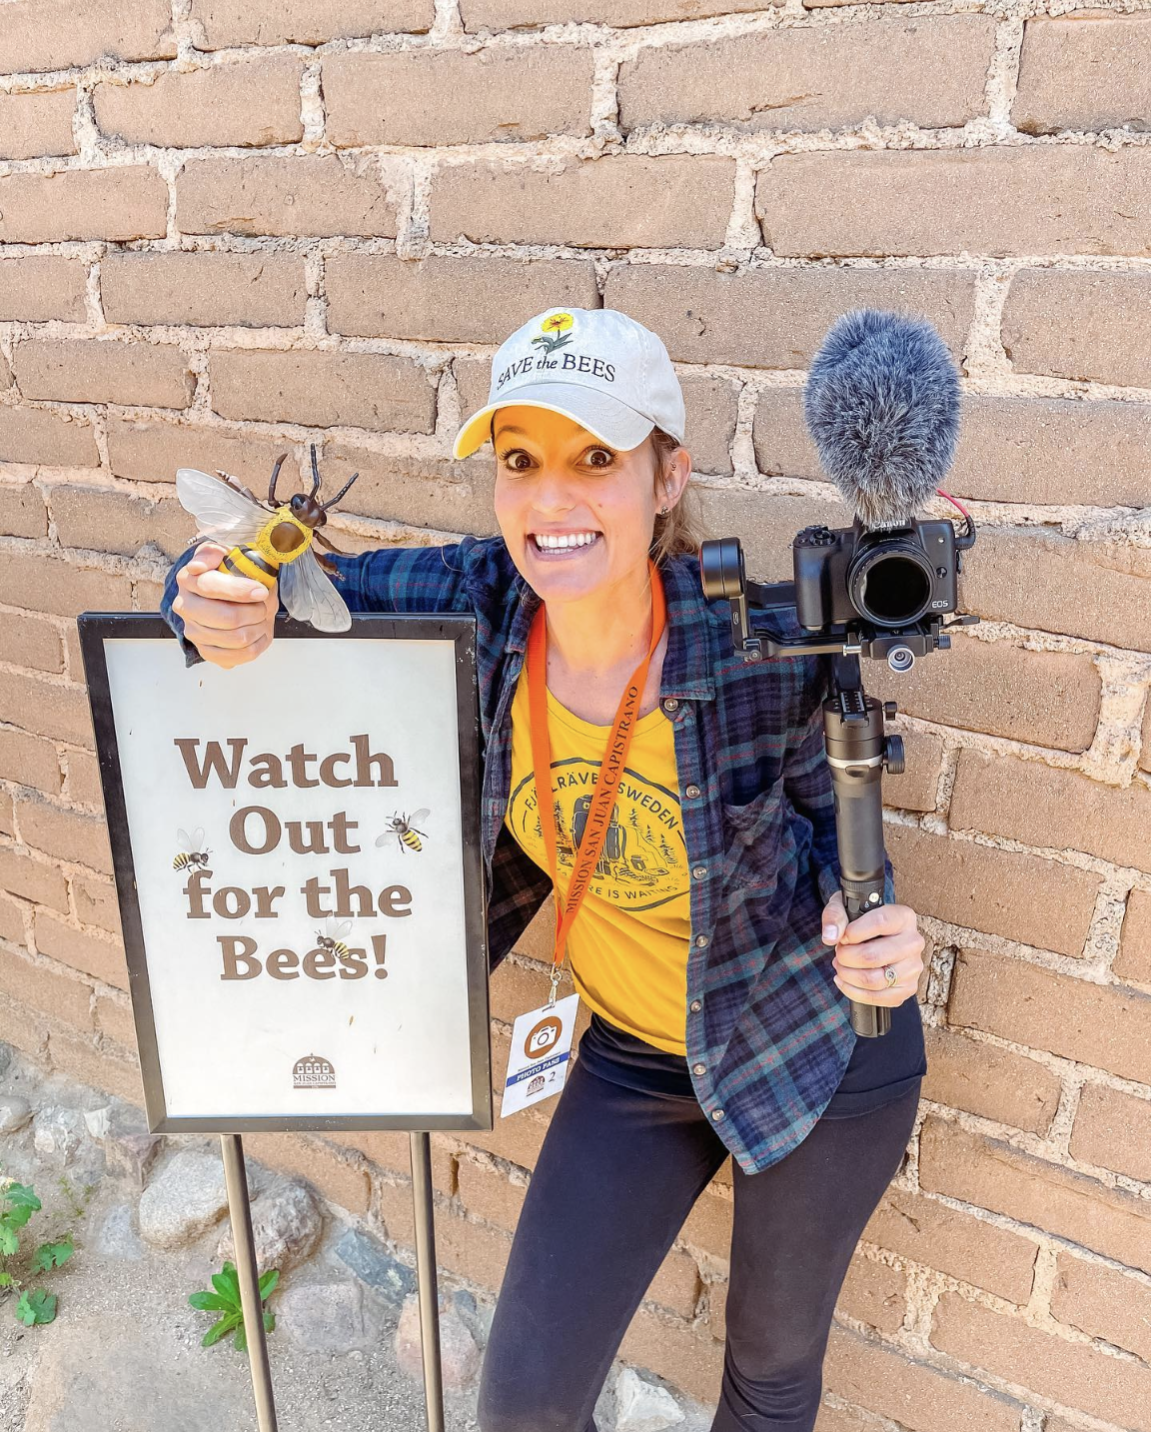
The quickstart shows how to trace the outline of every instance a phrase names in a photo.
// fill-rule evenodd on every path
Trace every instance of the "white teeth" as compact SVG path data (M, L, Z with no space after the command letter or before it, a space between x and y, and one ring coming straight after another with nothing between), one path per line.
M550 549L561 549L585 546L595 541L598 534L593 532L580 533L557 536L542 534L534 534L534 540L539 548Z

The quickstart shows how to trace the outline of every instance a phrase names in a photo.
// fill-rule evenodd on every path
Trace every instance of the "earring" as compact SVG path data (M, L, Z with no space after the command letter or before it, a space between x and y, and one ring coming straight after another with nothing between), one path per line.
M669 507L665 505L659 509L660 515L666 515L670 511Z

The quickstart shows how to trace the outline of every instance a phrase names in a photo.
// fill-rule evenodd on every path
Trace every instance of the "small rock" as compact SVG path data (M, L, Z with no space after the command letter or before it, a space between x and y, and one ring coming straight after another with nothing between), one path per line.
M480 1351L471 1332L457 1312L441 1301L439 1315L442 1373L445 1388L458 1390L470 1386L478 1374L480 1366ZM405 1300L396 1332L394 1346L399 1368L416 1380L423 1377L422 1345L418 1297L413 1295Z
M135 1261L144 1257L146 1250L132 1225L132 1208L127 1204L118 1204L110 1208L98 1231L96 1239L96 1252L106 1257L127 1261Z
M358 1229L350 1228L336 1245L335 1252L342 1262L365 1283L388 1301L398 1306L417 1288L413 1270L390 1255L379 1241Z
M32 1117L31 1105L27 1100L17 1095L7 1095L0 1098L0 1135L13 1133L26 1126ZM0 1050L7 1048L0 1045Z
M315 1194L301 1182L282 1180L270 1185L252 1205L252 1229L258 1267L261 1271L278 1267L282 1273L304 1261L313 1253L321 1237L323 1226L323 1213ZM218 1242L217 1253L218 1258L235 1258L230 1221Z
M222 1163L216 1156L192 1150L185 1150L176 1154L152 1180L141 1196L139 1207L140 1232L145 1241L155 1247L167 1249L180 1247L194 1240L219 1220L227 1207L227 1195Z
M91 1137L103 1146L108 1170L114 1175L127 1178L137 1189L143 1189L149 1173L164 1145L163 1137L148 1132L146 1117L131 1105L111 1104L84 1113L85 1123Z
M71 1163L79 1152L85 1140L86 1130L83 1114L78 1110L65 1107L54 1107L40 1111L34 1118L34 1146L41 1155L54 1159L65 1165Z
M13 1053L11 1046L5 1043L0 1043L0 1075L6 1073L12 1061Z
M616 1384L616 1432L661 1432L683 1421L684 1414L672 1394L665 1389L646 1382L632 1368L624 1368Z
M355 1349L365 1349L375 1342L378 1334L369 1326L364 1312L362 1290L356 1282L349 1282L296 1285L285 1290L276 1301L277 1325L293 1343L304 1349L332 1353L345 1353Z

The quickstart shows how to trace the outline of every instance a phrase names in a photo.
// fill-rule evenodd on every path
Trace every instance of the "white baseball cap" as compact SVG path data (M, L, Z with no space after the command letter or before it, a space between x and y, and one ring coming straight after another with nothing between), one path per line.
M455 439L452 456L465 459L491 437L491 417L500 406L521 405L548 409L565 415L614 448L627 451L639 445L656 425L682 444L685 430L685 407L680 385L663 342L652 332L622 312L613 309L553 308L535 316L512 334L494 355L487 404L464 421Z

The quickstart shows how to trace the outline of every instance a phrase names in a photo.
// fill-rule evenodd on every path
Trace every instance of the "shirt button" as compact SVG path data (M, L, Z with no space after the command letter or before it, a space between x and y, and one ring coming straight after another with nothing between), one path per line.
M699 948L705 948L709 943L709 937L705 934L700 934L695 937L694 944Z
M691 1012L699 1012L702 1007L701 1003L698 999L691 1001L690 1008Z
M698 1075L703 1075L706 1071L706 1066L703 1062L698 1062L693 1065L693 1072Z
M721 1122L725 1117L725 1111L722 1109L717 1109L713 1111L711 1116L714 1122Z
M693 868L692 874L695 879L700 880L706 878L708 871L706 866L701 865Z
M663 703L663 709L667 712L673 712L677 710L680 702L675 698L666 698Z
M685 793L689 799L697 799L701 794L701 789L699 785L692 783L687 785Z

